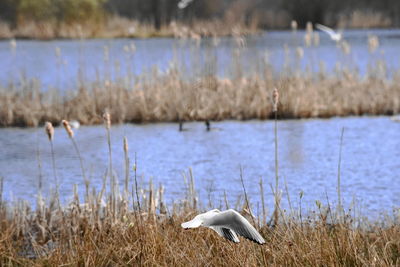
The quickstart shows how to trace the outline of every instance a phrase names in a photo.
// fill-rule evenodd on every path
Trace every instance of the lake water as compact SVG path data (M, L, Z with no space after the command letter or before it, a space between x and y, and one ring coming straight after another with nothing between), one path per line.
M231 63L233 59L232 55L237 45L233 38L220 38L217 48L212 46L213 39L203 39L198 49L194 40L185 41L168 38L160 39L138 40L129 39L63 40L47 41L17 40L15 51L11 50L9 40L0 41L0 84L5 85L12 81L18 81L22 77L39 79L42 84L43 90L53 87L68 89L77 88L79 79L89 83L98 77L111 80L115 80L130 74L139 74L150 71L156 65L160 71L165 71L175 62L191 76L199 76L197 72L208 67L206 59L206 55L216 58L215 73L220 76L228 76L232 75ZM344 39L351 45L351 55L344 55L336 45L325 33L319 32L320 44L316 47L304 47L304 30L293 33L289 31L280 31L266 32L256 36L246 37L246 46L241 53L240 59L246 73L254 73L259 66L258 62L263 61L267 52L270 63L278 74L286 64L292 67L318 71L322 62L327 72L331 71L338 63L356 70L361 74L365 74L369 64L374 65L376 61L382 59L387 63L388 76L399 67L400 57L399 51L400 43L400 30L345 30ZM368 36L373 34L379 37L380 46L374 54L368 52ZM296 59L296 48L300 46L304 48L304 57L300 61ZM126 50L133 42L136 48L135 53L128 53ZM55 49L59 48L58 57ZM288 47L285 53L284 45Z
M215 204L222 202L225 191L230 203L234 204L238 196L243 193L240 181L240 168L242 168L246 189L253 203L260 202L259 180L263 179L267 204L269 209L273 209L273 200L269 184L275 184L273 121L225 121L212 123L213 130L206 132L204 123L194 122L183 125L188 131L178 132L178 124L168 123L137 125L132 124L113 126L111 130L114 171L122 180L124 176L123 136L127 136L129 143L129 155L132 163L136 152L138 165L138 173L145 186L151 178L157 187L160 183L164 185L166 199L169 204L184 197L185 184L181 174L192 168L200 199L206 206L210 197ZM362 214L378 214L391 211L400 204L400 140L400 123L393 122L387 117L352 117L327 119L278 121L279 143L279 169L282 189L286 180L292 203L298 204L300 191L304 191L303 204L315 208L315 201L336 203L337 174L341 128L345 127L341 166L342 194L346 208L350 207L354 198ZM22 198L33 202L35 198L40 170L38 164L40 158L45 193L54 185L51 161L50 145L43 129L34 128L28 129L6 128L0 130L0 176L4 176L4 197L8 200ZM101 126L84 126L76 131L76 140L83 156L85 167L91 178L91 184L99 189L108 163L108 149L105 129ZM61 195L64 201L71 198L73 184L78 184L81 194L84 189L79 162L71 143L63 128L56 128L54 143L57 171L61 184ZM286 197L284 193L283 201L286 206Z
M114 171L122 180L124 176L122 141L125 135L129 141L131 162L136 152L139 173L144 185L151 179L157 187L161 182L166 187L166 197L169 203L182 199L185 185L182 175L192 168L195 182L203 204L210 198L216 203L221 202L225 191L230 202L234 203L238 195L243 194L239 177L241 167L247 190L256 204L259 200L259 180L263 179L268 208L272 209L273 201L269 185L275 183L273 121L226 121L213 124L214 130L206 133L204 123L190 123L184 124L188 131L179 132L176 124L166 123L139 125L121 125L112 127L112 148ZM279 122L279 167L282 189L285 179L293 202L298 203L300 191L304 191L303 204L315 207L315 200L336 202L337 173L341 127L345 127L342 164L342 195L348 208L355 198L358 206L365 214L378 214L383 211L389 212L400 204L400 140L400 123L396 123L385 117L362 117L358 118L335 118L327 120L291 120ZM166 38L143 40L120 39L110 40L66 40L44 41L17 40L15 52L11 49L9 40L0 41L0 85L5 86L12 81L18 81L22 77L40 79L43 91L53 86L65 90L76 89L80 79L86 82L94 81L97 77L113 80L150 71L155 66L161 71L166 71L174 61L191 76L196 77L207 64L205 54L216 59L216 73L220 76L232 76L231 64L233 51L238 47L233 38L221 38L218 46L213 48L211 39L204 39L197 48L194 40L184 41ZM240 59L246 73L258 72L258 64L268 52L270 63L278 74L286 65L318 71L319 61L324 63L329 74L337 63L353 67L364 75L369 65L381 59L386 62L389 76L399 65L400 30L347 30L343 35L351 47L351 54L346 57L324 33L320 33L320 46L304 49L304 58L296 62L295 47L304 46L304 32L269 32L246 38L246 47L242 50ZM45 194L54 186L51 161L50 145L42 128L18 129L0 129L0 176L5 178L3 197L8 200L22 198L33 202L37 193L38 176L43 176ZM82 126L76 133L76 139L84 159L85 168L91 179L91 184L99 189L108 163L108 152L105 129L101 126ZM54 142L57 170L61 183L60 193L64 202L71 197L73 184L78 184L83 192L83 183L78 159L72 146L63 129L57 128ZM368 52L367 38L369 34L378 35L381 47L373 54ZM127 53L127 49L134 42L136 49L135 53Z

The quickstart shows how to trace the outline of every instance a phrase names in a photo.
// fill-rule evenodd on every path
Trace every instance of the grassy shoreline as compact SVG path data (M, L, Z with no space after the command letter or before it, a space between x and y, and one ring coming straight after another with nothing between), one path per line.
M68 39L91 39L102 38L106 39L119 38L136 38L140 39L155 38L184 38L182 37L190 38L194 37L231 36L237 34L246 35L257 34L262 29L248 26L240 22L235 23L229 27L225 27L226 23L222 20L195 21L190 24L172 21L170 24L162 25L160 29L156 29L152 24L138 22L140 21L126 19L121 17L112 17L102 24L84 23L77 23L73 24L48 22L44 21L40 22L31 21L17 26L13 28L8 24L0 21L0 39L12 39L45 40Z
M246 49L246 39L238 31L231 40L233 44L231 60L226 67L230 74L229 78L217 77L218 61L216 51L220 40L216 37L209 39L204 51L199 48L203 38L199 35L190 36L191 40L181 35L182 43L191 45L189 58L181 58L178 49L174 51L175 57L170 63L170 67L162 72L155 67L138 75L132 72L136 50L134 43L124 46L122 53L126 56L126 62L118 62L114 64L107 47L104 47L104 72L97 69L95 80L83 81L84 74L87 70L82 66L77 66L78 73L75 87L63 92L60 88L52 87L44 93L40 80L20 78L0 87L0 127L37 127L49 121L56 125L60 124L62 119L77 120L82 124L89 125L102 123L101 116L106 109L111 113L112 123L178 122L182 121L272 119L274 116L271 104L272 100L270 90L278 87L283 100L279 102L279 119L316 118L327 118L337 116L390 115L400 113L400 70L390 68L380 55L379 40L376 36L368 36L369 59L366 74L361 76L354 65L350 45L344 40L337 44L338 61L332 73L325 72L324 62L318 62L314 59L303 69L302 64L305 48L312 50L319 46L319 32L314 32L311 23L304 35L304 46L294 47L292 52L286 46L283 70L275 70L268 58L268 51L253 64L251 73L246 73L247 66L241 60L243 50ZM58 71L57 75L62 75L63 57L60 48L56 48L55 66ZM10 50L14 57L18 51L16 41L10 41ZM126 74L121 74L120 67L123 63L127 68Z
M94 85L88 88L83 87L78 90L68 92L71 97L61 96L57 91L41 92L38 88L34 89L0 90L0 127L36 127L42 125L48 120L58 126L62 119L77 120L82 124L89 125L102 123L101 113L108 109L112 116L112 123L140 123L215 120L215 121L226 120L273 119L273 113L271 105L272 99L268 89L278 87L283 98L280 102L280 119L314 118L327 118L337 116L392 115L400 112L400 86L396 79L389 83L385 80L372 78L363 80L351 78L322 78L318 80L311 78L295 77L277 80L266 80L259 77L242 78L238 80L219 79L214 77L200 80L194 83L185 81L173 75L156 77L151 81L145 81L135 84L135 88L129 89L117 84L107 83Z

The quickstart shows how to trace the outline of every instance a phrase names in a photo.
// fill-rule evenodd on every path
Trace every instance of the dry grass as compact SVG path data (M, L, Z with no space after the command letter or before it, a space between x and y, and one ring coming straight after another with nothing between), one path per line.
M335 218L332 223L327 223L327 217L335 214L312 213L301 222L299 218L283 217L282 223L273 229L263 225L260 231L268 243L260 246L244 239L238 244L231 243L208 229L183 230L179 224L190 219L200 211L189 205L190 199L185 200L168 214L161 213L156 197L152 201L148 198L159 193L148 191L146 201L142 198L142 212L137 211L137 203L134 211L126 200L119 201L115 210L108 200L104 206L99 199L91 198L88 202L80 204L77 197L67 208L59 208L52 202L46 206L39 201L35 211L30 211L26 204L20 203L10 207L4 204L1 209L0 234L0 265L5 266L17 265L30 266L58 266L64 264L75 266L130 266L134 265L161 266L259 266L263 265L318 266L395 266L400 264L400 229L399 222L385 221L376 224L363 222L362 227L355 227L357 219L345 215L343 222L339 224ZM151 203L157 203L154 207L150 207Z
M32 237L23 238L12 229L12 225L4 222L2 228L0 249L1 253L0 260L3 266L20 264L25 265L49 265L54 266L64 264L76 266L114 266L143 265L152 266L156 265L181 266L193 265L198 266L248 266L263 265L262 257L257 245L244 241L238 244L228 243L209 230L203 229L196 231L183 231L179 223L188 218L183 216L173 216L165 220L153 222L145 221L143 226L132 225L103 223L101 227L92 227L83 220L78 223L72 223L72 219L63 220L64 227L57 229L59 233L50 240L34 242ZM272 231L265 228L260 231L268 242L260 249L264 250L267 264L272 265L284 265L299 266L310 265L317 266L336 265L349 266L362 265L391 266L399 264L400 230L398 226L386 229L376 229L368 231L351 230L345 227L339 226L332 229L322 225L310 227L305 224L301 230L298 226L281 227ZM33 259L28 259L21 254L30 242L36 253L43 256ZM78 234L67 228L78 228ZM130 216L126 219L134 221L134 216ZM13 241L17 237L17 242Z
M63 118L79 120L82 124L102 124L101 115L106 108L110 111L113 123L177 121L183 120L266 119L273 117L271 96L269 92L270 88L278 87L282 96L279 106L280 118L301 118L361 115L392 115L400 112L400 84L398 80L389 81L385 79L371 77L364 79L345 75L338 77L319 77L321 78L295 76L277 79L256 76L231 80L212 78L204 78L192 83L174 74L154 75L149 79L138 79L133 88L128 88L118 83L97 83L89 88L84 87L76 91L72 91L69 98L62 97L56 92L40 93L38 88L19 88L15 90L0 90L0 126L37 126L49 121L58 126Z
M65 207L60 206L57 193L46 200L42 199L40 187L35 208L23 201L8 203L1 201L2 181L0 176L0 266L58 266L62 265L83 266L189 266L263 266L268 265L311 266L392 266L400 264L400 218L398 213L375 223L368 221L361 217L353 217L344 211L339 212L329 205L324 206L318 201L318 210L302 214L296 210L273 212L274 216L280 216L279 225L277 218L273 229L262 223L268 215L264 211L254 221L267 243L261 247L244 239L238 244L231 243L208 229L183 230L180 225L202 210L199 202L191 173L184 198L168 206L164 201L164 191L162 186L155 190L151 182L147 188L137 188L136 159L133 168L134 174L131 178L128 172L122 194L118 185L118 179L111 170L104 178L102 188L98 193L94 188L88 193L86 184L84 201L82 203L75 185L73 200ZM128 147L126 140L123 147L126 154L126 164L125 168L129 169ZM238 203L236 209L240 207L253 208L245 196L245 202ZM105 128L110 134L109 115L105 113Z

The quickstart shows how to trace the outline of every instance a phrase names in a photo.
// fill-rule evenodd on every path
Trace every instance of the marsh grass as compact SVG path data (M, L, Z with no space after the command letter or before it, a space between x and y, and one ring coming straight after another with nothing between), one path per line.
M124 194L115 189L118 185L117 179L112 179L112 184L108 183L106 174L101 191L97 193L95 187L81 202L77 186L74 187L72 200L64 206L60 206L59 194L53 195L47 200L38 195L36 209L23 200L10 203L2 200L2 189L0 192L0 266L20 265L25 266L58 266L62 265L85 266L124 266L141 265L185 266L189 265L202 266L266 266L301 266L310 265L325 266L329 265L352 266L364 265L371 266L395 266L400 264L400 214L394 212L392 216L387 216L379 221L369 221L362 217L353 216L339 205L340 213L328 203L317 202L317 209L302 213L300 201L299 211L292 208L289 213L277 207L280 211L270 217L279 216L280 223L271 228L265 223L267 215L264 200L264 190L260 179L260 188L262 204L262 219L252 216L252 204L246 191L243 173L240 169L240 178L245 198L238 201L235 208L247 216L252 224L258 227L260 232L267 242L262 247L244 239L238 244L231 243L208 229L202 228L191 231L182 229L180 224L203 210L202 203L198 201L193 174L190 169L185 177L186 191L169 206L164 201L164 191L162 186L155 190L151 180L147 189L138 187L136 154L133 167L134 181L130 181L127 140L125 138L123 148L126 157ZM107 131L111 131L111 126L108 122L109 116L105 115L105 126ZM215 208L223 208L213 203L208 203ZM49 126L48 136L53 137ZM3 180L0 176L0 190ZM344 138L342 133L340 148Z
M238 120L274 118L274 114L271 106L264 104L273 102L267 88L280 87L280 94L285 97L280 104L279 119L290 118L328 118L334 116L389 115L400 113L400 90L398 77L394 77L391 81L376 77L360 78L344 73L338 77L283 77L279 79L271 79L255 75L230 81L214 77L212 87L209 87L209 79L199 79L195 82L191 82L172 74L153 76L152 80L138 78L134 88L128 88L119 83L105 85L97 82L91 87L83 87L74 92L69 92L71 97L61 97L58 92L39 93L40 89L35 83L28 83L23 88L11 90L4 88L0 90L0 126L26 126L30 127L42 125L48 120L58 126L62 118L78 120L82 124L102 124L101 115L105 109L109 109L113 123L130 123L199 120L215 120L234 119Z
M246 46L244 37L238 33L232 40L236 45L232 52L232 60L226 67L232 74L227 78L217 77L217 59L218 38L210 39L203 60L198 44L204 40L199 36L191 36L192 40L182 39L183 43L192 44L189 64L177 56L171 63L170 68L162 72L155 67L140 74L133 74L135 53L138 53L134 45L125 46L123 53L128 53L127 62L128 72L125 76L120 74L117 67L113 68L113 60L105 48L104 65L104 73L98 72L94 81L85 80L86 66L79 66L78 87L63 93L59 88L51 88L44 92L39 80L22 77L0 88L0 127L17 126L29 127L41 125L48 121L57 126L62 119L76 119L82 124L101 124L103 111L108 109L113 123L174 122L235 119L239 120L256 119L273 119L275 115L272 106L265 103L272 103L270 88L278 87L283 100L279 104L279 119L292 118L306 118L361 115L392 115L400 112L400 70L389 70L387 65L378 54L379 42L376 36L370 36L368 43L370 57L367 75L361 76L353 66L350 47L344 52L340 45L336 52L340 54L338 65L331 74L327 74L322 62L317 63L317 59L310 61L312 65L303 70L300 66L304 53L291 59L288 47L285 66L281 73L277 72L265 58L254 63L257 67L246 73L246 67L240 59ZM306 34L311 41L316 33L310 30ZM317 45L310 42L308 49L313 50ZM117 73L111 79L110 73ZM299 46L297 51L304 51ZM18 53L18 49L11 53Z
M201 211L186 205L191 199L183 200L179 205L175 205L174 212L167 215L160 212L158 204L156 210L148 209L142 212L124 208L124 201L117 202L119 208L115 214L111 209L112 203L110 197L105 204L98 203L94 194L87 202L80 203L77 195L67 207L60 209L53 205L43 205L40 210L32 211L25 203L17 203L13 206L6 203L0 204L0 262L2 266L16 265L33 266L49 265L116 266L144 265L148 266L161 265L185 266L189 265L234 266L242 265L246 266L285 265L295 266L314 265L366 265L391 266L399 264L400 250L400 228L397 222L364 223L362 227L355 227L352 220L358 220L346 214L340 219L334 214L328 214L334 218L329 224L323 219L324 213L312 213L302 222L293 217L284 217L284 222L271 229L263 224L259 230L267 242L263 247L242 239L239 244L233 244L221 238L208 229L202 228L192 231L184 231L179 224L188 220ZM152 192L148 191L144 206L150 205L150 197Z

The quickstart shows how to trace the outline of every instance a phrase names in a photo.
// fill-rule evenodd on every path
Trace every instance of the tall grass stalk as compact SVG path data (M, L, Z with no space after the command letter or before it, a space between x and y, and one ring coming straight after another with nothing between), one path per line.
M110 113L106 110L103 115L104 124L106 129L109 159L109 172L110 186L111 196L110 194L111 200L112 212L115 217L116 207L116 190L115 186L116 186L115 178L113 172L112 155L111 138L111 134L110 130L111 126L111 117Z
M124 157L125 163L125 177L124 190L125 200L128 200L128 196L129 188L128 189L129 183L129 172L130 164L128 152L129 152L129 148L128 141L126 137L124 137L123 142Z
M83 179L84 179L85 189L85 196L87 200L89 197L89 181L85 173L85 170L82 156L81 155L79 148L76 143L74 136L74 133L68 121L66 120L62 120L62 123L72 143L79 160Z
M139 212L140 215L141 213L141 209L139 195L138 191L139 189L138 190L137 173L137 156L135 151L134 166L133 165L134 174L135 188L135 192L137 205Z
M40 153L39 147L39 143L37 140L36 147L36 156L38 164L38 191L40 195L42 193L43 181L42 167L42 163Z
M277 125L278 113L279 93L277 89L275 88L273 92L273 102L274 122L274 127L275 159L275 197L274 218L274 225L278 225L279 215L279 208L280 202L278 194L279 192L279 188L278 190L279 184L278 163L278 129Z
M245 202L249 213L253 223L254 226L258 225L260 224L256 224L252 210L250 204L246 190L244 183L243 176L243 169L241 165L240 167L240 177L241 183L245 198ZM266 260L265 256L264 251L260 245L261 256L262 254L263 265L266 266Z
M264 197L264 193L263 180L261 176L260 179L259 183L260 187L261 200L262 208L262 219L263 217L262 224L265 225L266 223L266 209Z
M290 212L292 215L294 211L292 205L289 192L288 188L287 183L286 177L284 177L284 181L286 194L287 198L290 211Z
M1 175L0 177L0 211L1 213L1 209L3 204L3 185L4 179Z
M52 166L54 179L56 188L56 199L58 199L59 189L59 183L56 170L56 165L54 149L53 143L54 135L54 128L51 122L46 122L45 126L45 130L49 140L51 149Z
M342 204L341 193L341 160L342 156L343 138L345 129L346 128L342 127L340 140L339 155L338 165L337 182L337 186L338 204L338 211L341 215L343 210ZM340 219L340 216L339 217Z

